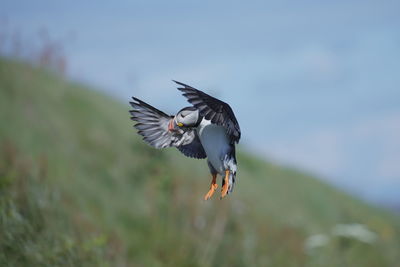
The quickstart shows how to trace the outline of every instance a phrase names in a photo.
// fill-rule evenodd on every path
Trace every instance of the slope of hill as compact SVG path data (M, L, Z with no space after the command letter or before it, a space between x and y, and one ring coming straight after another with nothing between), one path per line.
M97 92L67 81L50 72L7 60L0 59L0 266L26 265L55 266L60 265L85 266L295 266L396 266L400 261L400 224L398 218L379 209L367 205L301 172L271 164L244 153L238 153L239 168L237 185L233 194L221 201L216 197L206 202L202 200L210 181L205 161L184 158L176 149L157 151L145 145L134 131L128 113L129 107ZM353 227L353 223L361 224L358 236L337 231L341 227Z

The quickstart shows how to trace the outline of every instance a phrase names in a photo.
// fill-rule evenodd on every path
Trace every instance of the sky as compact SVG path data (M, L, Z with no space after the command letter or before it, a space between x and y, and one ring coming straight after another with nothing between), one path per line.
M253 151L274 162L304 170L375 203L400 204L400 31L399 1L218 1L42 1L1 0L0 5L0 29L19 32L32 40L40 29L47 29L52 38L63 42L68 61L68 75L72 78L92 85L126 102L134 95L171 114L187 104L171 80L178 80L214 95L229 103L234 110L242 131L241 148Z

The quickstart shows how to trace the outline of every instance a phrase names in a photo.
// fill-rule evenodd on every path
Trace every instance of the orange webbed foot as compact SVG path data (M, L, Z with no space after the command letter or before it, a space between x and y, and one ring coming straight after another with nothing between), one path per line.
M224 198L227 194L229 186L229 176L230 172L231 171L227 170L225 172L224 184L221 191L221 199Z
M216 176L218 175L214 174L213 173L212 183L211 181L210 189L204 197L204 200L207 200L211 198L215 191L218 186L218 184L216 182Z

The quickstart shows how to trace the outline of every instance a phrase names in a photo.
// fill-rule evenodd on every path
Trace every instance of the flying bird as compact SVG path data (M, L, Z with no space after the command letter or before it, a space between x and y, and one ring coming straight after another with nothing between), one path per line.
M221 199L232 192L235 182L237 167L237 162L235 152L235 145L239 142L241 135L240 127L236 118L230 106L226 103L186 84L179 82L173 81L180 86L178 88L192 105L182 109L175 115L168 115L139 99L132 96L133 101L130 103L133 109L130 112L132 120L136 122L134 126L143 137L144 141L157 149L169 147L175 147L187 157L202 159L207 158L208 166L212 176L210 188L204 197L205 200L211 198L218 186L216 179L218 173L222 176L222 180Z

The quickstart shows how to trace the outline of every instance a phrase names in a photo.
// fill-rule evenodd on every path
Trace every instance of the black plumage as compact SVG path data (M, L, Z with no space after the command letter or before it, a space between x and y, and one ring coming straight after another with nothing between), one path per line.
M191 104L199 110L201 116L215 124L221 126L225 127L231 143L238 143L240 139L241 135L240 127L236 118L231 108L228 104L209 95L197 89L183 83L177 81L173 81L183 87L178 88L188 100Z
M177 147L177 149L185 155L185 156L193 158L202 159L206 158L207 156L201 143L197 133L195 130L195 137L192 142L186 145L182 145Z

